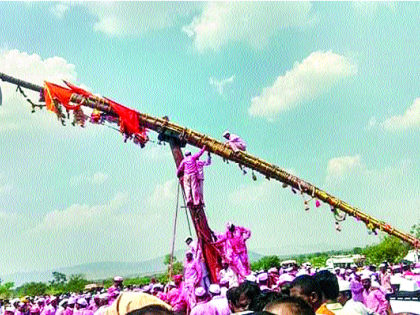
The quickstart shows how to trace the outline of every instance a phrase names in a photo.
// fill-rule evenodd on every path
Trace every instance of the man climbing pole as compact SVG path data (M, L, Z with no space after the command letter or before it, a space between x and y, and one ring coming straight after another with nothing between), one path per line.
M233 150L236 155L240 151L246 151L246 144L243 139L236 135L235 134L231 134L228 130L223 133L223 137L228 140L224 143L226 144ZM239 168L243 171L244 175L247 173L245 169L244 170L243 165L239 164Z
M199 189L198 176L197 160L199 159L206 149L204 146L198 153L192 155L190 151L185 151L185 157L182 161L177 170L177 176L178 178L182 177L182 179L186 197L187 205L190 206L194 205L195 206L204 205L204 201L200 195Z
M225 233L217 235L217 241L212 244L217 245L223 243L225 244L225 256L229 264L233 271L237 274L239 282L242 282L245 278L251 272L246 244L246 242L251 236L251 232L250 230L240 226L235 226L233 223L229 222L227 224Z

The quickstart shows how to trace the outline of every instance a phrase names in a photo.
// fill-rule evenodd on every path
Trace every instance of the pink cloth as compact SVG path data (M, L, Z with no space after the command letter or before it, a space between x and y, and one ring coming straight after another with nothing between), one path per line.
M365 306L380 315L387 315L388 302L385 297L384 293L379 289L375 289L368 292L365 290L363 291L364 301Z
M73 315L73 308L70 307L66 307L65 312L64 310L64 315Z
M218 314L216 308L211 304L207 302L198 302L191 310L190 315L216 315Z
M55 315L56 311L56 310L52 305L48 305L42 310L41 315Z
M214 296L212 300L208 302L211 305L215 307L217 315L227 315L231 314L230 308L229 307L227 298L224 296Z

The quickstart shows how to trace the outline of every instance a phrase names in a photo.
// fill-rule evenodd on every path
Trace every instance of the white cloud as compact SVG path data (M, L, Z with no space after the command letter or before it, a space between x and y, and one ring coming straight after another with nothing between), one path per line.
M102 184L106 181L108 180L109 175L105 173L101 172L97 172L93 174L87 172L74 177L70 178L70 183L73 185L78 185L83 183L87 183L98 184L96 185Z
M209 79L210 85L214 86L217 90L220 96L221 94L222 96L224 89L225 85L233 83L235 76L232 76L226 79L218 80L212 77Z
M260 95L251 99L251 106L248 111L251 116L265 117L270 121L274 121L276 116L281 112L293 109L303 102L311 100L326 92L345 78L355 75L357 72L357 66L353 61L346 57L330 52L326 52L318 51L313 53L300 63L295 63L292 69L283 76L279 76L272 86L263 89Z
M356 12L361 15L364 16L368 17L372 17L376 14L380 7L386 8L387 9L391 11L395 11L396 9L396 5L394 2L390 2L384 1L385 2L364 1L353 1L353 6Z
M150 207L156 207L162 205L162 203L170 203L175 200L176 195L176 191L178 183L178 180L172 179L171 179L162 184L158 184L155 188L153 194L147 198L147 201Z
M420 98L417 98L414 102L406 111L405 113L401 115L393 116L385 120L381 125L384 128L389 131L395 132L400 131L406 130L412 128L420 127Z
M375 116L372 116L369 120L368 122L368 126L364 129L369 130L375 128L377 125L377 120Z
M124 37L125 36L142 36L154 30L160 30L171 27L181 18L187 16L196 10L196 8L201 7L201 3L187 2L148 2L85 2L78 4L87 7L91 14L95 16L98 20L94 25L94 30L112 36Z
M64 4L62 3L58 3L51 7L50 10L51 14L58 19L62 20L66 12L70 9L69 5Z
M196 49L200 52L207 50L211 50L218 51L223 46L231 42L244 42L255 48L261 48L267 45L270 38L280 30L295 27L304 27L313 22L310 12L312 5L308 2L233 2L207 2L201 14L195 17L189 25L183 27L184 32L193 39L193 43Z
M46 214L42 220L31 232L37 234L44 231L51 231L64 230L68 232L70 230L83 230L88 227L93 228L109 227L109 225L113 225L118 216L119 212L128 200L128 195L123 193L118 193L108 204L96 205L91 206L86 204L81 205L79 204L74 204L63 210L55 210Z
M363 170L365 167L361 160L360 154L355 156L347 156L335 158L331 159L328 163L327 168L326 183L335 183L345 179L349 174Z
M44 80L56 83L61 84L62 80L67 80L75 83L77 76L74 65L70 64L64 59L60 57L54 57L43 60L39 55L35 54L30 55L26 53L15 50L11 50L0 53L0 71L10 76L42 86ZM38 111L33 116L31 113L31 106L23 97L20 93L16 92L16 86L5 82L0 82L3 96L3 105L0 109L0 132L19 130L48 129L63 130L62 126L57 120L55 114L46 112L46 110ZM36 103L38 103L39 95L38 93L23 89L27 96Z

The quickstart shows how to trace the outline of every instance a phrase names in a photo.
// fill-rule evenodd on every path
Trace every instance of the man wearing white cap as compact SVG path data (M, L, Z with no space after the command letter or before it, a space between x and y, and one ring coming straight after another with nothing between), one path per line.
M197 160L199 159L206 149L204 146L198 153L192 155L190 151L186 151L184 158L180 164L177 169L177 178L183 177L182 181L185 192L187 204L189 206L197 206L204 203L200 195L198 179L198 175Z
M195 297L194 292L195 288L199 286L202 276L201 267L197 259L194 259L192 251L186 251L186 259L184 263L184 275L185 283L184 287L188 305L191 309L195 302Z
M216 310L218 315L227 315L231 314L231 313L226 296L221 296L221 289L219 285L217 284L211 284L209 290L210 295L211 294L212 298L208 303L213 306Z
M390 306L388 301L386 300L385 295L380 288L380 284L375 281L372 282L368 274L362 274L362 284L364 288L363 293L364 303L367 307L380 315L387 315Z
M237 286L238 285L238 281L237 276L234 271L230 268L229 264L225 261L223 261L222 264L222 268L219 272L219 279L227 279L229 282L229 287Z
M352 297L352 293L350 285L351 285L349 281L339 281L339 294L337 300L343 307L342 310L346 312L346 314L370 315L378 315L378 314L369 309L362 303L358 301L354 301Z
M258 274L257 278L260 289L262 293L267 293L265 292L271 291L269 287L268 286L268 274L265 272Z
M191 310L190 315L217 315L217 312L214 306L208 303L208 297L207 293L203 287L197 287L195 290L195 295L197 303L195 305Z
M228 140L224 143L226 144L236 153L240 151L246 151L246 144L243 139L242 139L238 136L234 134L232 134L228 131L226 131L223 133L223 137ZM241 170L242 170L245 175L246 173L246 171L240 163L239 166Z

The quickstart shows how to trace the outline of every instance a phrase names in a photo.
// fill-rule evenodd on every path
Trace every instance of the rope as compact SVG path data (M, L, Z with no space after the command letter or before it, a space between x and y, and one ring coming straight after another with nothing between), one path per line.
M27 96L19 85L18 84L16 91L19 91L28 103L31 104L33 112L35 109L35 107L39 107L41 109L47 105L40 104L36 104L30 99Z
M192 233L191 227L190 224L190 220L188 214L187 208L188 208L186 204L186 199L184 190L182 190L182 194L184 203L185 212L187 220L188 227L189 233L189 235L193 236ZM178 190L181 185L181 182L179 182L178 188Z
M175 244L176 232L177 220L179 205L179 191L180 189L178 184L177 197L176 208L174 222L173 237L172 242L172 246L170 260L169 279L173 278L172 277L173 265L173 259Z

